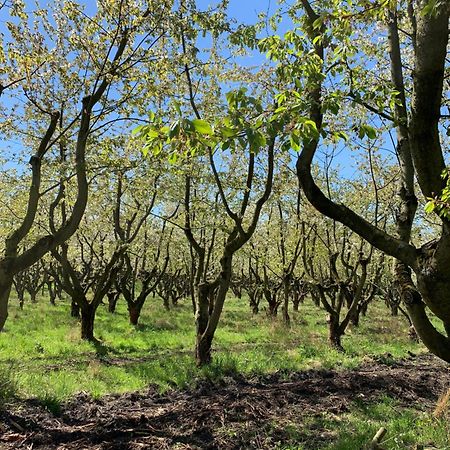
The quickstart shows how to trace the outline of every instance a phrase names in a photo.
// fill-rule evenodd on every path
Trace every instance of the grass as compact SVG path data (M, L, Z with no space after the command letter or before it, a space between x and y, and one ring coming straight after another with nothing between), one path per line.
M434 418L425 413L402 407L392 398L385 396L375 403L371 404L355 403L350 412L339 417L331 416L325 411L322 416L313 418L307 424L303 435L299 436L296 429L292 429L292 440L302 440L311 442L319 429L328 431L334 438L331 444L317 442L315 448L322 450L343 450L367 448L368 444L379 429L385 426L387 433L381 441L380 446L385 450L402 450L414 448L418 445L429 446L441 450L450 450L450 424L447 418ZM295 444L295 446L280 446L279 450L298 450L310 448Z
M36 398L51 411L58 413L62 402L81 390L97 398L107 394L138 390L155 383L161 391L192 385L199 378L207 378L214 381L232 373L264 374L276 371L285 372L316 368L352 369L370 358L379 358L387 361L424 351L423 345L408 341L408 324L402 317L392 318L381 301L371 306L368 317L361 320L360 328L350 328L343 340L346 354L339 353L328 346L326 315L309 301L300 306L300 313L291 316L292 326L288 330L279 319L271 320L262 312L256 316L252 315L246 301L228 298L214 344L213 364L200 370L194 366L193 349L195 340L194 325L190 304L187 300L169 312L164 309L160 299L149 298L143 310L139 327L129 326L126 306L119 300L116 314L110 314L103 305L99 309L95 327L95 335L102 343L98 346L79 340L80 329L78 321L70 317L68 302L61 302L54 308L42 297L37 304L27 304L22 312L13 299L6 331L0 334L0 403L13 398ZM418 411L397 408L393 400L386 398L368 407L355 403L353 411L338 418L328 417L325 410L320 425L332 430L334 444L323 449L355 449L368 442L381 425L389 429L384 447L388 449L406 448L411 443L433 442L444 448L450 448L448 441L449 430L445 418L436 418ZM292 429L293 438L299 443L299 430ZM312 433L317 424L317 418L308 425ZM278 447L286 449L301 449L300 443L294 447Z
M80 339L79 321L70 317L68 302L63 302L52 308L43 298L36 304L27 304L22 312L13 300L5 332L0 334L0 370L13 370L15 377L14 389L20 397L34 397L47 399L51 396L62 401L80 391L85 391L96 397L109 393L118 393L140 389L150 384L157 384L162 391L175 387L185 387L197 377L213 377L231 371L247 374L297 370L312 368L354 368L363 362L365 358L389 354L393 358L404 357L408 351L417 353L423 350L422 345L409 342L407 335L407 323L401 318L391 318L382 304L373 305L370 317L362 320L359 328L350 329L344 339L345 355L333 350L327 345L327 327L325 313L308 302L301 306L301 311L292 318L292 326L288 330L278 319L270 320L263 312L256 316L252 315L245 300L228 299L214 344L215 360L211 367L200 370L195 367L193 353L195 339L193 318L190 305L187 301L168 312L164 309L160 300L149 298L137 328L129 325L125 303L119 301L116 314L110 314L104 306L99 307L94 332L103 345L97 347Z
M16 397L17 393L17 389L16 374L13 366L1 365L0 368L0 408L6 403Z

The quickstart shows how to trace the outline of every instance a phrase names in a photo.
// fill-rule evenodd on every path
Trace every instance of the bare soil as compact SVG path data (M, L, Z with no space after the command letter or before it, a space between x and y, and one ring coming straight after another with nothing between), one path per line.
M61 407L61 411L56 415L34 400L11 404L0 413L0 449L171 449L273 449L278 445L293 444L293 430L295 430L295 442L302 443L306 448L315 449L334 440L335 436L317 422L311 431L311 424L326 411L329 416L339 418L357 402L360 406L375 401L386 395L397 400L400 406L431 412L439 396L450 387L450 367L431 355L423 355L395 362L388 357L366 363L356 370L315 370L293 373L279 373L255 377L229 376L218 382L198 381L195 388L159 394L155 386L143 391L119 395L108 395L97 401L82 392Z

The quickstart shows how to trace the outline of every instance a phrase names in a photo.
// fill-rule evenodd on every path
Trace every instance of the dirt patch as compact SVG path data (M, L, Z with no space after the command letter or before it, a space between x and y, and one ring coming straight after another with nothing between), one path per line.
M385 395L395 398L402 405L424 410L431 410L437 399L450 385L450 367L429 354L407 360L395 361L385 358L367 363L358 369L350 371L309 371L287 374L277 373L262 377L246 378L239 376L228 377L217 383L202 381L194 389L172 392L162 395L153 387L141 392L106 396L97 401L82 393L63 406L60 413L55 415L34 401L12 405L0 415L0 448L67 449L248 449L252 448L269 449L292 441L294 429L297 442L303 442L306 448L317 448L319 439L325 442L334 439L326 430L315 430L314 437L303 431L305 422L325 412L338 417L347 411L353 402L369 403Z

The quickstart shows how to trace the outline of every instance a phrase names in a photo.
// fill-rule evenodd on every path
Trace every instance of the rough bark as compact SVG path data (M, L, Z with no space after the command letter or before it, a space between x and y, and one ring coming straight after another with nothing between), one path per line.
M108 303L108 312L113 313L115 312L118 299L121 293L115 290L112 290L107 293Z
M8 304L10 296L10 292L12 287L13 281L12 276L4 273L0 266L0 331L2 331L4 327L6 321L8 317Z
M95 305L88 304L90 305L84 305L81 309L81 339L86 340L90 342L98 342L94 335L94 324L96 309Z
M80 318L80 308L76 301L72 300L71 303L71 317L78 318Z
M137 326L140 316L142 308L142 305L136 304L129 304L128 307L129 316L129 320L131 325Z
M339 315L335 314L330 314L328 317L328 325L329 331L328 338L330 346L340 352L345 352L341 342L341 339L344 333L340 325L339 320Z

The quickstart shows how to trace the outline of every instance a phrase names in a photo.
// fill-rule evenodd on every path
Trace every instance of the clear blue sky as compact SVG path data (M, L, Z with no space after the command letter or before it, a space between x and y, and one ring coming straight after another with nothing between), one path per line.
M254 23L256 22L258 13L269 10L269 11L273 12L277 6L277 0L230 0L229 7L229 14L240 22L248 24ZM214 6L215 2L210 0L197 0L197 4L199 8L207 8L209 4Z

